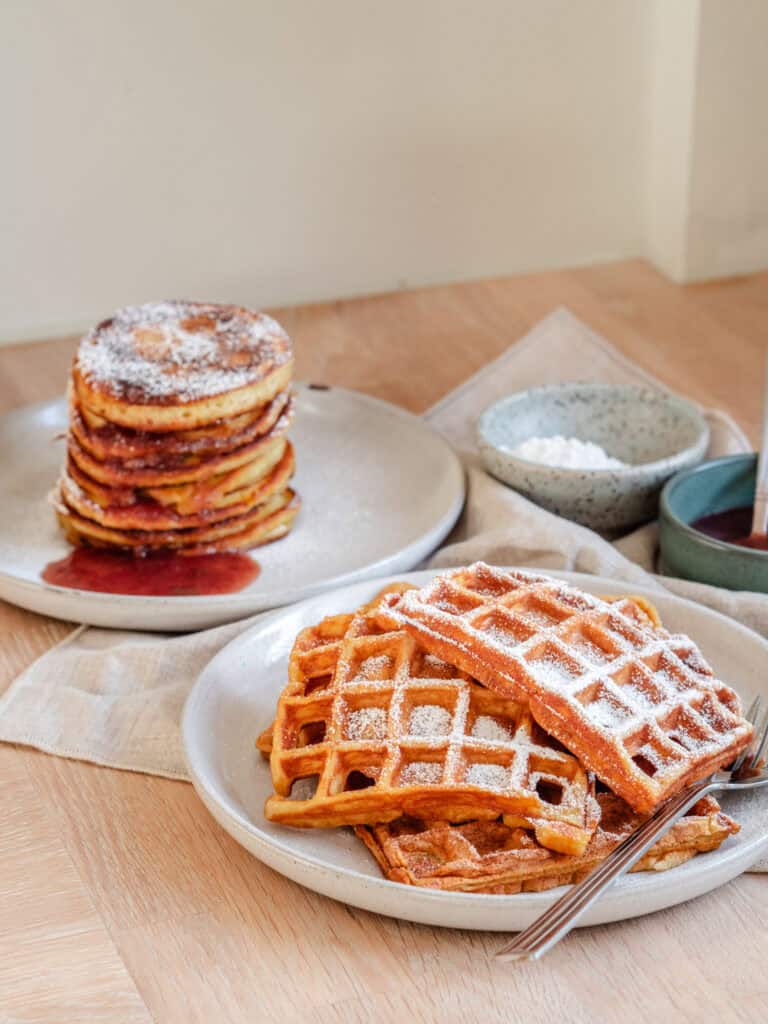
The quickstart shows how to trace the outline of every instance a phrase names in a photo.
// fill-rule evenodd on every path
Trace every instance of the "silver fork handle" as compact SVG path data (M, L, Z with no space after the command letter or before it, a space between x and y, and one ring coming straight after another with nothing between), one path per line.
M530 926L496 954L496 958L501 960L536 959L551 948L572 929L582 915L616 879L629 870L657 840L661 838L682 815L707 792L718 788L717 784L705 780L685 789L665 803L641 826L611 852L597 867L578 884L573 886Z

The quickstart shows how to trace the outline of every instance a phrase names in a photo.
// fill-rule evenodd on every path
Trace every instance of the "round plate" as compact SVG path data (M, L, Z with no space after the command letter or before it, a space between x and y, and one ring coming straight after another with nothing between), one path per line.
M290 535L253 552L263 571L250 586L234 594L191 597L142 597L96 593L45 584L40 575L47 563L63 557L71 550L58 528L47 495L55 482L65 452L61 433L66 430L66 406L63 400L26 407L0 419L0 474L3 514L0 520L0 597L31 610L64 619L113 628L183 631L205 628L309 597L323 590L390 572L412 569L442 542L460 514L464 497L464 474L454 451L423 420L387 403L350 390L297 386L297 418L290 432L297 458L295 485L304 503Z
M263 803L272 790L268 764L255 750L254 739L274 718L277 698L285 680L289 650L298 631L327 615L351 610L373 597L388 580L377 580L338 590L271 615L223 649L202 673L188 698L181 727L187 765L196 790L217 821L242 845L270 867L313 890L363 909L425 924L487 930L514 931L528 926L563 890L505 896L440 892L385 881L370 855L349 829L293 829L269 823L263 816ZM741 823L741 831L716 851L699 855L680 867L659 873L636 873L619 880L583 918L580 925L598 924L641 915L688 900L727 882L753 864L768 847L768 788L747 795L719 794L723 808ZM768 642L728 618L693 603L602 578L572 573L550 573L595 594L648 593L669 629L687 633L699 642L716 673L737 689L745 700L758 691L768 695L765 668ZM396 578L420 584L433 577L434 572L418 572Z

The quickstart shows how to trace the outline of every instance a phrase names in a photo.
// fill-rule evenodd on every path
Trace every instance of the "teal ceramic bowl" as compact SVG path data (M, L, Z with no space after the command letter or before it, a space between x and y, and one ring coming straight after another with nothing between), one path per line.
M710 537L693 528L690 524L701 517L752 504L754 500L757 455L751 453L719 458L679 473L667 482L662 492L660 503L660 538L662 571L669 575L710 584L729 589L768 593L768 553L743 547Z

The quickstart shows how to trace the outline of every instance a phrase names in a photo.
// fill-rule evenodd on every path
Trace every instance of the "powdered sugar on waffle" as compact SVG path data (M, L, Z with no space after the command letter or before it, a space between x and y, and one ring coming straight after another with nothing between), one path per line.
M451 731L452 717L448 710L438 705L420 705L412 709L408 731L410 735L433 738L448 736Z
M509 770L503 766L496 764L476 763L469 766L465 778L466 784L479 786L485 789L498 790L504 790L509 784Z
M664 751L647 757L659 774L654 773L654 785L668 767L674 772L685 768L692 754L714 756L749 727L720 701L717 692L733 694L713 676L696 646L686 637L673 635L643 624L622 609L622 604L603 601L551 578L523 572L505 573L477 563L385 603L385 615L400 626L413 625L429 647L429 639L449 643L470 655L488 648L488 665L510 664L502 671L526 690L525 678L531 679L541 700L547 692L569 701L577 720L611 738L631 737L646 726ZM578 613L598 613L591 618L610 635L608 643L617 653L601 658L571 642L568 631L573 624L560 608L547 609L548 599ZM527 639L515 639L514 632L499 625L498 614L484 622L486 594L491 608L511 580L510 597L522 598L516 606L514 599L502 614L512 613L524 628L529 623L535 630ZM693 733L686 728L684 745L672 746L661 724L680 705L697 724ZM716 728L706 707L691 704L704 696L714 701L724 715ZM526 591L535 595L539 608L526 595ZM452 577L457 577L455 598ZM657 669L659 658L666 664Z
M439 763L423 762L412 762L405 765L400 773L400 781L401 785L432 785L437 784L441 781L442 775L442 767Z
M136 402L168 401L191 402L252 384L291 357L290 339L280 325L266 314L252 313L240 307L173 301L124 307L88 332L81 341L76 358L76 366L86 380L121 397Z
M484 689L439 658L424 651L404 632L392 633L378 623L375 612L363 609L353 618L338 641L313 646L318 663L314 672L309 651L303 648L301 667L294 665L304 684L322 669L332 674L329 687L298 697L295 692L279 710L275 755L290 778L293 763L299 771L307 754L298 730L287 723L311 720L311 702L317 702L317 717L327 722L324 737L316 743L314 756L326 758L318 794L311 801L315 808L327 800L332 808L340 785L333 777L340 765L360 763L360 751L370 751L371 765L366 799L374 800L379 788L396 793L398 789L422 786L438 786L448 802L452 790L473 786L494 795L497 813L505 813L511 804L517 814L523 802L527 816L577 822L585 804L588 782L571 755L534 738L529 714L510 699L506 714L481 713L488 699L498 702ZM562 765L563 799L557 814L539 800L533 782L538 758L545 757L556 776L558 761ZM300 824L301 812L280 811ZM346 751L357 750L354 760L344 761ZM273 796L269 807L280 801Z
M355 673L347 682L353 683L383 681L387 681L392 667L392 660L387 654L382 654L369 657L360 663Z
M480 715L474 722L470 735L477 740L484 741L495 744L502 743L510 743L513 738L512 733L501 724L493 717Z
M347 738L353 740L382 740L386 736L387 722L386 710L376 707L363 707L350 713L346 728Z

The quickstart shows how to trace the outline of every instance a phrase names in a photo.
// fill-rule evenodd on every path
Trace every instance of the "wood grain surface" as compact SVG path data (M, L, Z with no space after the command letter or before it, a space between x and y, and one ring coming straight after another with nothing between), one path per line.
M252 859L214 823L188 784L106 769L7 746L0 748L0 1024L76 1024L86 1022L181 1024L277 1021L312 1024L405 1021L520 1022L667 1021L756 1021L766 1014L768 875L747 875L696 901L642 919L576 932L539 964L498 966L491 957L501 937L411 925L351 909L303 890ZM697 286L676 287L645 263L632 261L571 271L551 272L273 311L296 341L298 377L357 388L420 412L515 340L550 310L564 304L643 367L697 400L726 408L756 440L761 401L761 363L768 334L768 273ZM75 341L54 341L0 349L0 412L61 393ZM0 692L32 660L67 632L67 626L0 603Z

